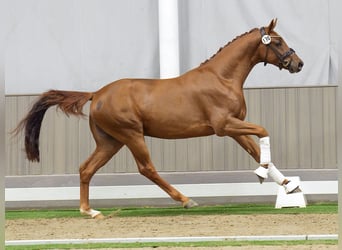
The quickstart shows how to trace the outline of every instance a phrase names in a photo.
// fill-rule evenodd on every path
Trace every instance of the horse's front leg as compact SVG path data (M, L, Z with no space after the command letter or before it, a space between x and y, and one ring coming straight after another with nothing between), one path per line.
M218 136L229 136L235 139L258 163L266 168L271 161L271 155L269 139L268 133L265 128L261 126L241 120L235 117L228 117L228 118L217 123L214 128L215 132ZM260 146L259 148L255 142L249 135L254 135L259 137L259 142ZM261 173L260 177L266 178L267 176Z
M284 186L287 193L294 192L299 186L299 184L294 182L290 182L276 167L271 161L270 139L267 130L261 126L240 120L233 117L231 117L226 120L226 122L218 131L221 133L218 135L227 135L232 137L261 165L253 172L258 176L261 184L269 175L277 184ZM249 135L255 135L259 137L259 147L254 141Z
M269 137L263 137L259 139L259 145L260 143L259 147L252 138L248 135L241 135L239 136L235 136L233 138L254 158L256 162L260 163L260 167L255 170L255 173L258 177L261 184L268 176L268 166L271 161L271 153L270 148Z
M252 138L248 135L242 135L238 136L234 136L233 139L237 142L253 157L256 162L260 163L260 149Z

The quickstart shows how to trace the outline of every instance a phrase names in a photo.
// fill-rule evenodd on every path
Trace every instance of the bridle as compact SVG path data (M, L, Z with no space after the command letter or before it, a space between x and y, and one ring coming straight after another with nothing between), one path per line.
M264 62L264 66L268 65L267 64L267 59L269 47L272 50L279 60L279 68L281 69L282 67L287 69L290 66L292 59L288 61L286 61L284 60L296 52L291 48L283 54L281 54L271 42L273 37L277 37L276 36L272 36L266 33L265 29L263 26L261 29L260 27L261 39L262 43L267 46Z

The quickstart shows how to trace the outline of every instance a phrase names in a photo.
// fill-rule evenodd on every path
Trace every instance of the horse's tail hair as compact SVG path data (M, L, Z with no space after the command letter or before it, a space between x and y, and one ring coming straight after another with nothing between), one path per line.
M50 90L50 91L43 93L39 98L33 105L31 109L27 115L18 125L12 132L13 134L17 135L20 131L25 130L25 149L28 160L33 161L39 162L40 158L39 153L39 139L41 126L44 115L48 108L55 105L60 109L67 115L84 116L82 109L86 102L92 99L93 93L87 92L64 91L54 90Z

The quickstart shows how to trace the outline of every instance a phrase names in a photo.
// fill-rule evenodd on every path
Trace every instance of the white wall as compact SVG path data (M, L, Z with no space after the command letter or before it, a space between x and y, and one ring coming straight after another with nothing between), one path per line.
M4 8L0 8L0 13L6 21L0 24L0 29L8 31L5 64L6 94L16 94L39 93L50 88L84 90L95 90L104 85L119 78L130 77L152 78L159 77L158 10L158 0L99 0L4 0ZM302 1L292 0L229 0L189 0L179 1L180 45L180 61L181 73L198 65L217 51L221 47L238 35L253 28L267 25L272 18L279 17L278 25L276 29L297 52L304 61L305 65L301 73L292 75L285 71L280 71L275 67L258 65L247 80L246 87L263 86L291 86L335 83L337 60L333 34L330 24L330 1L320 0Z
M257 65L250 75L245 86L251 87L260 86L291 86L336 83L336 49L333 44L332 37L330 14L333 10L330 6L330 1L318 0L307 1L287 0L236 0L232 1L220 0L190 0L188 1L180 1L181 21L181 44L182 70L184 71L211 57L219 48L237 36L253 28L268 25L271 19L277 17L278 23L276 30L304 61L304 69L298 74L292 75L285 71L279 71L277 67L269 66L265 67L261 64Z
M51 88L65 89L94 90L107 83L123 77L159 77L158 44L158 20L157 1L149 0L102 1L86 0L12 0L6 2L6 11L2 10L7 17L10 34L6 51L6 94L39 93Z

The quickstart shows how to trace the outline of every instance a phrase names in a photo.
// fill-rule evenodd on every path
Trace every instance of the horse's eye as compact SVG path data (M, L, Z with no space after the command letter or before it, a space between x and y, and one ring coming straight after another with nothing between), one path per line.
M279 47L282 45L281 39L277 39L276 41L275 39L275 44L278 48Z

